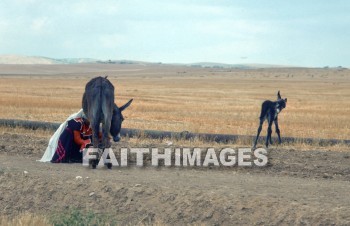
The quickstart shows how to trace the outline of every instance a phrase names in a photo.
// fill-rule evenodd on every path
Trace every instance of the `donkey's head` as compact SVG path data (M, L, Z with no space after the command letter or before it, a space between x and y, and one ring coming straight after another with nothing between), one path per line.
M283 99L281 98L280 91L278 91L277 96L277 103L276 107L277 113L281 112L285 107L286 109L287 98Z
M113 111L113 116L112 116L110 132L113 138L114 142L116 142L120 141L120 134L122 123L124 119L122 113L122 111L126 109L130 105L133 100L134 99L131 99L125 104L121 107L119 107L115 104Z

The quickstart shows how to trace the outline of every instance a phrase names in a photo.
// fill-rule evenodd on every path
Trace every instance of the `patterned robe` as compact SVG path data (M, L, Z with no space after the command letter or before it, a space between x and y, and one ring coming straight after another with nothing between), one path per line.
M81 118L76 118L68 121L68 125L60 136L56 150L52 158L51 163L75 163L73 162L82 163L82 153L80 150L81 146L74 141L74 131L80 131L80 138L83 140L92 139L92 131L90 127L83 122L85 121Z

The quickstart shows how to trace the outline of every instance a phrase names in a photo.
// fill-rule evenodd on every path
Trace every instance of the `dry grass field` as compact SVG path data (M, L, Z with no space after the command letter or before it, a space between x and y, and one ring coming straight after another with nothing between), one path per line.
M279 146L272 145L269 149L269 164L265 167L192 168L114 167L109 171L105 169L88 170L79 164L46 164L38 162L45 150L52 131L0 127L0 191L7 191L0 198L0 225L202 225L229 225L233 222L243 225L349 225L350 221L348 192L350 177L350 165L349 146L342 144L329 147L310 144L296 143ZM131 98L135 101L124 113L126 119L123 127L146 129L255 135L258 124L261 103L266 99L276 99L276 93L279 89L283 97L288 97L287 107L279 117L282 136L348 139L350 134L348 115L350 111L350 69L304 69L300 68L247 70L202 68L162 65L114 65L90 64L86 65L0 65L0 118L9 118L58 122L65 120L67 116L80 109L82 95L86 82L98 75L108 75L115 86L117 104L121 105ZM234 148L249 145L251 141L224 144L204 142L200 140L175 140L147 139L141 136L134 138L124 137L119 143L113 143L113 148L124 147L214 147L218 149L229 146Z
M131 98L135 98L133 104L123 113L126 119L123 126L130 128L177 131L182 131L252 135L256 133L261 104L266 99L276 100L276 93L280 89L282 97L288 97L287 108L281 113L279 120L282 136L346 139L350 138L350 123L349 119L350 105L350 69L319 69L287 68L244 70L235 69L203 68L162 65L118 65L88 64L86 65L0 65L0 118L9 118L58 122L64 121L67 116L81 108L81 99L85 85L92 77L99 75L108 75L116 89L116 101L119 106ZM266 124L262 134L266 134Z

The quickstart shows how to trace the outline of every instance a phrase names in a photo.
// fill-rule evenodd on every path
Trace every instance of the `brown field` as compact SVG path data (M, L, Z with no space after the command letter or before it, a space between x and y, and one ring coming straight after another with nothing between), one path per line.
M348 194L350 177L349 145L322 146L300 143L286 144L279 146L272 145L268 150L269 164L264 167L157 167L114 167L110 170L104 169L88 169L79 164L47 164L38 162L46 148L52 131L0 127L0 192L0 225L233 225L350 225L350 198ZM124 127L146 129L255 135L258 124L261 103L266 99L275 99L277 90L281 90L282 96L288 98L287 108L282 112L279 118L282 136L348 139L350 134L348 115L350 111L350 69L274 69L240 70L186 67L161 65L91 65L0 65L0 118L8 118L60 122L81 108L81 99L86 81L97 75L108 75L115 86L117 104L121 105L133 97L134 103L126 110ZM147 139L143 136L134 138L123 137L121 142L112 144L113 149L124 147L196 147L235 148L248 145L251 141L224 144L204 142L200 140L175 140Z
M60 122L72 113L78 111L81 107L81 99L85 84L93 77L99 75L108 75L115 86L117 104L121 105L129 99L134 97L134 102L124 114L125 120L124 127L132 128L162 130L236 134L245 135L255 135L258 124L261 103L267 99L275 100L277 90L281 90L282 97L288 97L287 108L282 112L279 118L282 136L346 139L350 137L350 123L348 116L350 109L350 70L344 69L307 69L301 68L245 70L229 69L200 68L164 65L115 65L91 64L88 65L0 65L0 118L8 118ZM265 135L265 125L262 135Z

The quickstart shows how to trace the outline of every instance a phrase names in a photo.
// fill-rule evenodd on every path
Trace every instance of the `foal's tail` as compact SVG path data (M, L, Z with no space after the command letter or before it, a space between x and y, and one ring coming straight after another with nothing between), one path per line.
M265 114L264 110L262 109L261 108L261 113L259 119L262 120L264 118Z
M268 109L266 106L266 102L263 102L261 109L261 111L259 119L262 120L264 119L267 113Z

